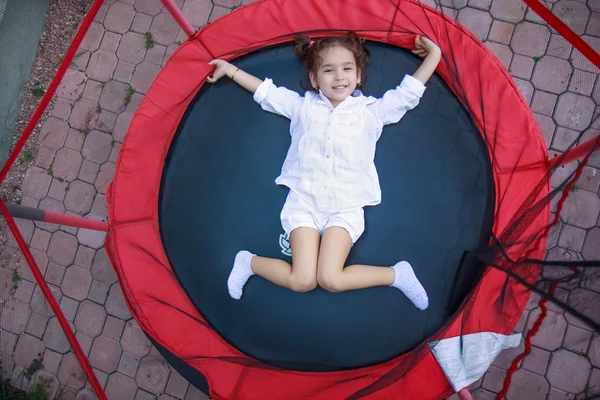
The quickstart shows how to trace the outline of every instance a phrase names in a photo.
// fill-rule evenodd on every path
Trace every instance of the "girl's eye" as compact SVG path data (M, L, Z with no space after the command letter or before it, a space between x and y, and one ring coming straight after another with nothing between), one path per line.
M345 70L347 71L349 71L354 70L350 67L346 67Z
M328 69L325 70L326 73L331 72L334 70Z

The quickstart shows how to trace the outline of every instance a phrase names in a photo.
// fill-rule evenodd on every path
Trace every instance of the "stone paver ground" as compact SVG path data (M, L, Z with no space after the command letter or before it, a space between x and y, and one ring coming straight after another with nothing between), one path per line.
M51 116L44 125L40 137L41 147L34 165L27 173L23 187L24 205L99 219L106 218L105 192L114 172L116 159L130 120L158 72L185 36L157 0L107 0L98 14L60 88ZM105 234L20 220L19 225L41 269L110 399L199 399L206 398L173 370L153 347L129 313L103 245ZM444 12L470 29L498 56L513 76L538 119L553 154L564 151L576 133L595 119L595 131L589 130L589 138L600 128L600 73L519 0L442 0ZM16 375L43 354L44 375L62 386L64 400L94 398L84 374L14 242L3 251L11 255L11 263L0 268L1 283L9 282L14 269L22 278L15 290L1 292L2 310L0 348L5 369L14 366ZM600 392L600 337L580 322L553 307L533 343L533 349L514 377L507 399L582 399L586 394ZM600 176L594 168L600 168L600 158L594 157L566 206L560 226L551 234L549 259L600 259ZM600 51L600 1L551 0L546 3L593 47ZM178 4L196 29L240 6L242 0L177 0ZM509 364L519 349L503 352L480 381L471 386L475 399L492 399L500 389ZM568 301L583 301L600 288L592 283L560 292ZM523 317L519 329L528 329L539 312L535 296ZM146 32L151 32L154 46L146 49Z

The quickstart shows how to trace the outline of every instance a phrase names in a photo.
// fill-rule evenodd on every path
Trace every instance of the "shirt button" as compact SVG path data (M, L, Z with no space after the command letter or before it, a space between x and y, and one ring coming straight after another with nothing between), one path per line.
M329 160L330 156L331 155L326 155L326 159L327 157Z
M330 140L332 138L329 136L327 136L327 139Z

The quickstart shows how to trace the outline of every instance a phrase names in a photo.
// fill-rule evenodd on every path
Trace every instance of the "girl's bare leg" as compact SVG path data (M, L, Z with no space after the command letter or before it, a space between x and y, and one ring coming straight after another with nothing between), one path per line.
M417 308L423 310L428 307L428 300L426 292L416 277L409 263L402 261L391 267L381 267L365 265L351 265L343 268L352 245L352 241L348 232L340 227L331 227L326 229L321 240L317 271L317 281L320 286L329 291L338 292L380 286L392 286L402 291Z
M251 261L251 268L254 273L276 284L287 288L297 292L306 292L315 289L317 284L317 263L320 241L320 235L318 231L314 229L306 227L300 227L290 232L290 241L292 252L292 265L282 260L257 256L253 257Z
M292 258L293 266L283 260L256 256L247 251L241 251L236 255L233 267L227 282L228 290L232 298L237 299L241 298L244 286L252 275L256 274L276 284L290 289L297 292L306 292L314 289L317 284L316 277L317 263L320 241L320 234L316 229L301 227L290 232L290 242L292 250Z

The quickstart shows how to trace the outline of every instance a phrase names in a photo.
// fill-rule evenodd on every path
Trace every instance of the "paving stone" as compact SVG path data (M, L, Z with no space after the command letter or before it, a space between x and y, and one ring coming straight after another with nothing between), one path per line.
M38 337L36 338L42 339L47 326L48 318L43 316L41 316L35 313L31 313L26 329L26 332L33 336Z
M63 179L59 180L53 177L47 196L51 198L57 200L61 202L63 201L66 195L66 187L70 184Z
M227 8L219 6L214 6L212 10L209 18L209 22L213 22L224 16L230 14L231 10ZM456 17L452 15L452 19L456 19ZM455 10L451 9L449 10L451 10L455 12Z
M542 325L538 333L532 340L533 345L549 351L554 351L560 347L565 333L567 324L563 316L558 313L549 311L546 317L543 321ZM539 309L531 310L527 325L530 330L539 315Z
M485 10L489 10L491 5L492 0L469 0L468 2L468 6L471 7L480 9Z
M559 94L567 90L571 74L572 68L568 61L558 58L549 56L545 56L536 63L535 69L531 80L536 89L542 90L556 94Z
M572 47L568 41L562 36L558 34L552 34L546 55L548 56L552 56L560 58L567 60L570 58Z
M99 336L94 339L89 359L93 366L109 374L116 371L122 351L117 341L103 336Z
M186 1L182 9L184 15L192 25L196 27L200 27L204 25L208 22L211 13L212 7L211 2L205 1ZM171 43L160 43L166 45Z
M91 269L92 264L96 251L93 249L79 245L75 260L75 264L79 266L87 269Z
M104 25L105 29L113 32L122 34L128 31L134 18L135 12L133 6L119 2L117 2L109 6L107 14L104 20Z
M131 314L124 299L120 286L117 284L113 284L109 292L108 298L105 303L106 310L109 314L121 319L126 320L131 319Z
M581 189L596 193L600 190L600 175L596 168L584 167L581 177L578 179L577 184L578 188Z
M189 389L185 398L185 400L209 400L209 397L202 392L194 386L190 385ZM475 398L475 400L483 400L484 398L482 397L480 398ZM493 399L493 396L488 399Z
M589 380L584 389L584 393L580 394L580 396L583 395L581 398L584 399L592 397L597 397L598 394L600 394L600 370L593 368L590 374ZM576 398L579 399L581 397Z
M108 82L110 79L116 67L118 60L116 55L112 52L102 50L98 50L91 54L89 62L86 71L88 78L103 82Z
M527 22L522 22L516 26L511 42L511 48L515 53L527 56L536 57L540 57L544 55L550 38L550 32L547 27Z
M590 12L586 6L586 4L578 1L568 0L561 0L552 7L552 12L571 28L576 33L579 35L583 34L590 15Z
M562 152L567 151L572 144L576 142L579 137L579 132L569 129L562 127L558 127L554 136L552 144L552 149Z
M102 335L114 340L120 340L122 332L124 328L125 322L117 318L110 316L108 316L103 329Z
M600 335L596 334L594 334L590 343L588 353L590 362L594 367L599 368L600 368Z
M78 391L75 400L97 400L96 396L92 390L87 388L83 388Z
M143 60L146 52L145 44L146 40L143 35L133 32L128 32L123 35L116 53L120 61L124 61L133 64L138 64Z
M105 393L109 399L114 400L129 400L133 399L137 390L137 384L133 379L122 374L117 372L110 375L105 389Z
M60 84L57 89L56 94L58 97L73 102L81 96L85 87L86 78L85 73L71 69L68 69L65 74Z
M102 110L98 117L96 121L95 128L98 130L109 133L111 132L114 126L116 119L117 115L114 113L106 110ZM83 145L83 140L82 143Z
M103 282L97 280L93 280L91 286L90 290L88 294L88 298L93 301L100 304L104 304L108 295L109 290L111 286Z
M69 129L65 143L65 147L76 151L80 151L83 145L85 138L85 133L82 132L76 129Z
M48 263L48 258L46 254L34 249L29 249L41 273L44 274L46 270ZM18 266L17 272L22 279L27 280L31 282L35 282L35 278L34 278L29 265L23 257Z
M108 187L114 176L115 164L108 162L101 166L98 176L95 183L95 186L98 192L98 193L105 194Z
M77 312L77 309L79 304L77 301L65 296L63 296L60 303L60 307L64 315L67 320L72 322L74 319Z
M523 399L534 400L547 400L546 396L549 389L549 386L543 376L521 368L514 373L506 398L509 400L519 400Z
M90 247L95 249L99 249L104 245L107 234L107 232L99 231L88 229L80 229L77 235L78 241L82 244ZM102 217L92 214L88 214L85 218L99 221L103 221Z
M167 62L177 49L178 47L179 46L175 43L168 46L162 61L161 65L163 69Z
M441 0L440 3L445 6L454 8L459 9L466 7L468 2L467 0ZM212 2L216 5L232 9L239 7L241 3L241 0L215 0Z
M107 206L105 198L105 196L98 194L94 200L94 203L92 207L92 214L96 215L104 219L105 221L107 218Z
M74 389L79 389L83 388L86 382L87 378L85 373L81 367L74 353L70 352L64 356L60 366L59 371L57 376L61 384L62 384Z
M110 52L114 52L118 49L119 43L121 39L121 35L119 34L108 31L106 31L103 38L102 42L100 45L100 49L105 50Z
M592 12L589 19L587 22L587 27L585 31L585 33L591 36L600 37L600 12Z
M31 248L39 250L45 252L48 248L51 236L49 232L39 229L35 229L33 235L30 245Z
M50 114L53 117L63 120L68 120L72 107L72 103L66 99L58 97L54 100Z
M91 271L94 278L99 281L109 284L115 283L117 281L117 277L111 264L107 254L104 247L97 252L92 265Z
M88 160L84 160L83 162L77 178L85 182L93 184L97 177L100 167L101 166L97 164Z
M67 268L61 287L63 294L77 300L82 301L87 297L91 283L92 277L89 270L75 265L74 265Z
M110 135L97 130L93 130L86 135L86 138L81 152L84 158L97 164L105 163L108 159L112 148L112 139Z
M571 291L568 300L568 305L574 308L594 321L600 320L600 309L598 309L597 304L598 294L589 290L581 288L578 288ZM570 324L585 329L591 329L584 322L566 312L565 317Z
M527 7L525 18L526 21L533 22L539 24L546 25L546 23L534 10L529 7ZM540 2L545 5L547 9L551 9L551 5L550 2L546 1L547 2Z
M166 361L150 356L142 358L136 377L136 382L139 386L141 388L155 394L159 394L165 389L170 373L170 369Z
M562 214L563 221L567 223L581 228L588 229L594 227L600 213L600 200L596 194L582 190L577 190L571 193L565 202Z
M69 119L69 123L71 128L80 130L84 133L92 129L94 125L98 114L97 111L97 103L93 101L83 98L82 98L75 102Z
M91 206L96 192L93 186L80 180L75 180L70 184L69 189L65 197L64 205L66 206L67 210L71 211L79 215L85 215L91 210Z
M60 231L53 234L49 245L48 252L47 252L49 260L66 267L72 264L74 260L78 245L75 236Z
M81 72L85 71L89 63L90 58L92 53L91 53L87 51L81 51L76 54L73 59L70 66L71 69Z
M565 248L579 252L581 251L586 234L585 230L572 226L568 225L564 225L559 240L558 245Z
M576 49L573 49L572 54L573 66L578 69L597 74L600 73L600 69L594 65L584 56ZM589 44L596 52L600 52L600 39L592 36L584 35L580 37Z
M457 21L471 32L482 41L486 40L492 24L492 19L488 12L483 11L471 8L464 8L459 11Z
M86 83L83 93L83 97L89 100L96 102L98 100L102 90L103 84L102 82L98 82L90 79Z
M61 361L63 357L62 354L58 353L46 348L44 354L44 370L50 373L55 375L58 373Z
M130 82L133 75L135 69L135 65L124 61L119 61L117 67L113 76L113 79L120 82L126 83Z
M532 75L535 62L531 57L515 54L512 59L510 66L510 71L513 76L523 79L530 79ZM536 93L545 93L538 90L534 94L534 98ZM547 115L553 115L551 114L544 114Z
M139 389L138 390L134 400L153 400L157 399L157 396L151 394L143 390Z
M43 356L45 347L41 340L33 336L26 334L22 334L18 340L13 357L15 364L25 368L30 366L34 359L38 359Z
M118 116L113 132L113 137L116 142L122 143L126 134L128 130L132 119L134 115L133 113L125 111Z
M131 85L136 92L145 93L147 92L154 81L156 77L160 71L160 67L157 65L149 63L144 61L140 64L136 66L133 77L131 80Z
M55 118L50 117L46 121L42 126L39 136L39 140L42 145L53 150L58 150L64 145L69 128L68 124L64 121Z
M119 372L135 379L139 366L140 362L140 357L137 357L126 352L123 352L120 359L118 367L118 372Z
M591 366L586 358L562 349L554 352L550 362L547 375L548 382L554 387L565 391L574 393L578 392L584 387L590 372Z
M535 117L544 135L545 140L548 147L550 147L553 142L555 136L555 132L556 126L552 118L545 115L538 114L534 114Z
M147 14L149 16L153 16L157 15L161 12L162 8L162 4L161 4L160 0L136 0L134 4L135 9L138 15L141 13Z
M36 167L32 167L26 170L25 176L22 187L22 191L23 195L37 200L41 200L45 197L51 183L52 177L48 175L46 171L40 168Z
M119 113L125 108L124 101L125 96L128 85L112 80L105 84L104 88L99 100L99 103L103 109L113 112Z
M92 337L99 336L102 332L104 323L107 317L106 312L103 307L89 300L84 300L80 305L74 323L77 330Z
M485 42L486 48L487 46L508 70L509 65L510 66L513 54L508 46L492 42Z
M52 165L56 151L43 146L40 146L37 153L34 161L34 165L43 169L46 169Z
M495 393L499 392L502 388L502 385L507 371L491 365L484 375L482 387L487 390L491 391Z
M2 314L0 320L0 327L16 334L19 334L25 331L29 317L31 313L28 305L29 304L16 299L10 298L1 306Z
M524 18L526 7L522 1L516 0L496 0L492 2L490 11L492 16L496 19L508 22L515 23L520 22Z
M50 262L46 271L45 276L47 282L60 286L66 270L66 268L56 263Z
M76 179L82 162L81 154L77 151L66 148L58 150L52 166L53 176L59 178L69 181Z
M557 108L555 112L555 118L558 124L567 128L580 131L586 128L591 123L594 106L594 102L588 97L568 92L559 96Z
M30 301L29 306L32 312L48 318L51 314L50 315L51 310L39 286L37 286L33 294L31 302ZM55 286L50 284L49 287L56 301L60 302L62 295L59 288Z
M16 299L24 302L29 303L35 286L33 283L26 280L21 280L16 284L17 288L13 296Z
M502 351L499 354L493 362L492 365L502 369L507 370L511 365L517 356L521 354L524 350L524 345L522 340L517 347L513 348L509 348Z
M0 352L12 354L18 340L19 336L6 330L0 330Z
M44 335L43 340L46 347L59 353L64 354L69 351L71 346L65 334L56 317L52 317L48 322Z
M514 80L522 95L524 96L525 100L528 104L531 102L534 90L534 89L530 82L529 81L516 78L512 79Z
M178 25L168 13L162 13L154 17L150 30L150 32L155 43L167 46L175 40L178 29ZM189 22L193 25L201 15L197 15L193 16L186 12L186 7L185 4L182 10L184 14L188 19Z
M596 260L600 259L600 227L595 227L589 231L585 240L582 252L583 257L587 260ZM600 291L600 286L595 290Z
M573 400L575 399L574 395L555 388L550 387L547 400Z
M104 29L101 23L96 22L92 22L80 45L80 50L95 51L99 46L102 39L104 33Z
M131 31L135 32L142 33L148 32L152 22L153 16L139 12L137 12L135 16L131 27Z
M164 56L166 50L166 46L157 45L157 44L152 47L153 48L148 49L144 58L144 60L150 63L160 66L162 60Z
M591 339L592 334L590 331L579 328L575 326L568 326L565 336L563 344L564 348L573 352L581 354L582 353L586 353Z
M589 72L578 70L574 70L569 86L569 91L575 93L587 96L591 96L596 76L596 75Z
M174 397L183 399L184 398L189 386L189 382L178 373L174 370L172 370L165 390L165 393L173 396Z
M144 332L135 320L131 320L126 323L121 339L121 346L126 352L140 358L148 355L152 346Z

